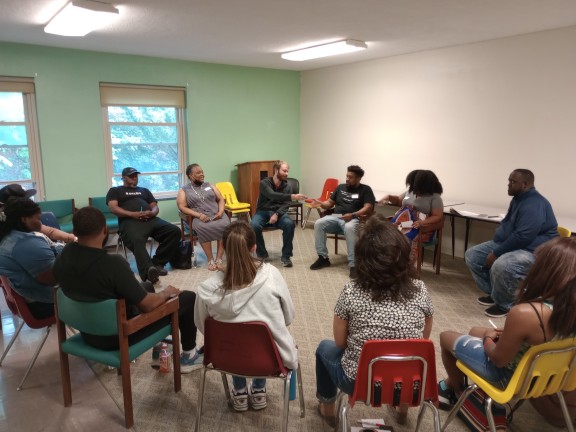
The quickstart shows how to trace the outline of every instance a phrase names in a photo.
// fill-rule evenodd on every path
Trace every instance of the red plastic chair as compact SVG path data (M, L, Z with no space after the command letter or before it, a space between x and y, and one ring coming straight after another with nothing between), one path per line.
M288 424L290 382L293 376L292 371L284 366L273 337L267 325L263 322L229 323L220 322L210 318L205 321L204 344L204 356L202 374L198 396L197 413L195 431L199 432L203 402L206 374L208 370L220 371L228 403L232 404L226 373L247 378L278 378L284 380L284 403L282 423L282 431L286 432ZM302 385L302 375L298 364L297 376L300 404L300 418L305 417L304 399Z
M419 430L425 407L430 408L434 416L435 431L440 432L440 422L437 408L438 400L434 344L430 340L418 339L406 339L402 340L373 340L365 342L360 357L353 395L349 396L347 405L342 404L345 393L340 392L338 396L338 407L343 406L338 410L343 432L348 430L347 411L353 408L357 400L374 407L379 407L384 404L397 407L401 404L406 404L411 407L420 407L415 432Z
M46 328L46 332L35 352L22 379L17 388L18 391L21 390L50 332L52 325L56 323L55 316L43 319L36 319L32 314L25 299L15 291L9 279L5 275L0 275L0 283L8 306L13 315L21 318L21 322L9 343L4 351L0 360L0 366L8 353L23 327L26 323L31 329L37 329Z
M317 199L320 201L324 201L328 199L333 191L336 189L339 183L338 179L332 178L328 178L325 182L322 192L321 196ZM308 203L304 203L304 206L307 208L306 213L302 221L302 229L305 229L309 216L313 207ZM316 208L320 217L322 216L322 209Z

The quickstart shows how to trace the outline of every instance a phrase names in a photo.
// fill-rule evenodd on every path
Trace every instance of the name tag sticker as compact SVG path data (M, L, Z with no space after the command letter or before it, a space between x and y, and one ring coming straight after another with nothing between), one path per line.
M359 194L352 194L351 197L353 199L357 199L359 198Z
M210 186L208 186L203 190L208 191L212 189Z

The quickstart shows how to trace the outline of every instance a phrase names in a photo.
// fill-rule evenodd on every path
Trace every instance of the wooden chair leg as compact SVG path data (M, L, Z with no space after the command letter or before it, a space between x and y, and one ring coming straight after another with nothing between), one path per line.
M69 367L69 359L68 354L60 350L59 357L60 355L60 366L62 386L63 392L64 406L67 407L71 406L72 402L71 383Z
M132 428L134 424L132 397L131 381L130 362L127 356L122 356L120 369L122 372L122 379L123 397L124 405L125 423L125 427L128 429Z

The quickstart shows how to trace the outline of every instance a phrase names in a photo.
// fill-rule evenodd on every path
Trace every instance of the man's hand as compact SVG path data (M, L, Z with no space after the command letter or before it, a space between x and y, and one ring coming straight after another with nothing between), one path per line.
M181 292L181 290L171 285L168 285L162 292L166 297L166 299L178 296Z
M313 208L322 208L322 202L317 199L312 199L311 202L307 203Z
M307 196L302 194L291 194L291 200L294 201L304 200L307 199Z
M278 214L276 213L274 213L271 217L269 221L269 224L273 225L274 224L278 221Z
M146 221L154 217L154 212L153 212L150 210L145 210L147 211L142 211L135 213L138 215L137 218L143 221Z
M213 218L213 220L218 220L222 218L223 213L219 212L218 213L217 212Z
M492 252L490 252L486 258L484 266L485 268L490 269L498 257Z
M343 214L340 218L346 222L348 222L350 221L354 218L352 213L346 213L348 214Z

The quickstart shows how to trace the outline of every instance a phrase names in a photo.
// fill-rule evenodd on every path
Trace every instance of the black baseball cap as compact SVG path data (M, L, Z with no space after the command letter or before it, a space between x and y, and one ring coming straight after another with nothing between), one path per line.
M122 177L134 175L132 174L141 174L138 170L132 167L127 167L122 170Z
M17 197L30 198L38 192L34 189L30 189L26 190L19 184L10 184L5 186L0 189L0 203L5 203L11 197Z

